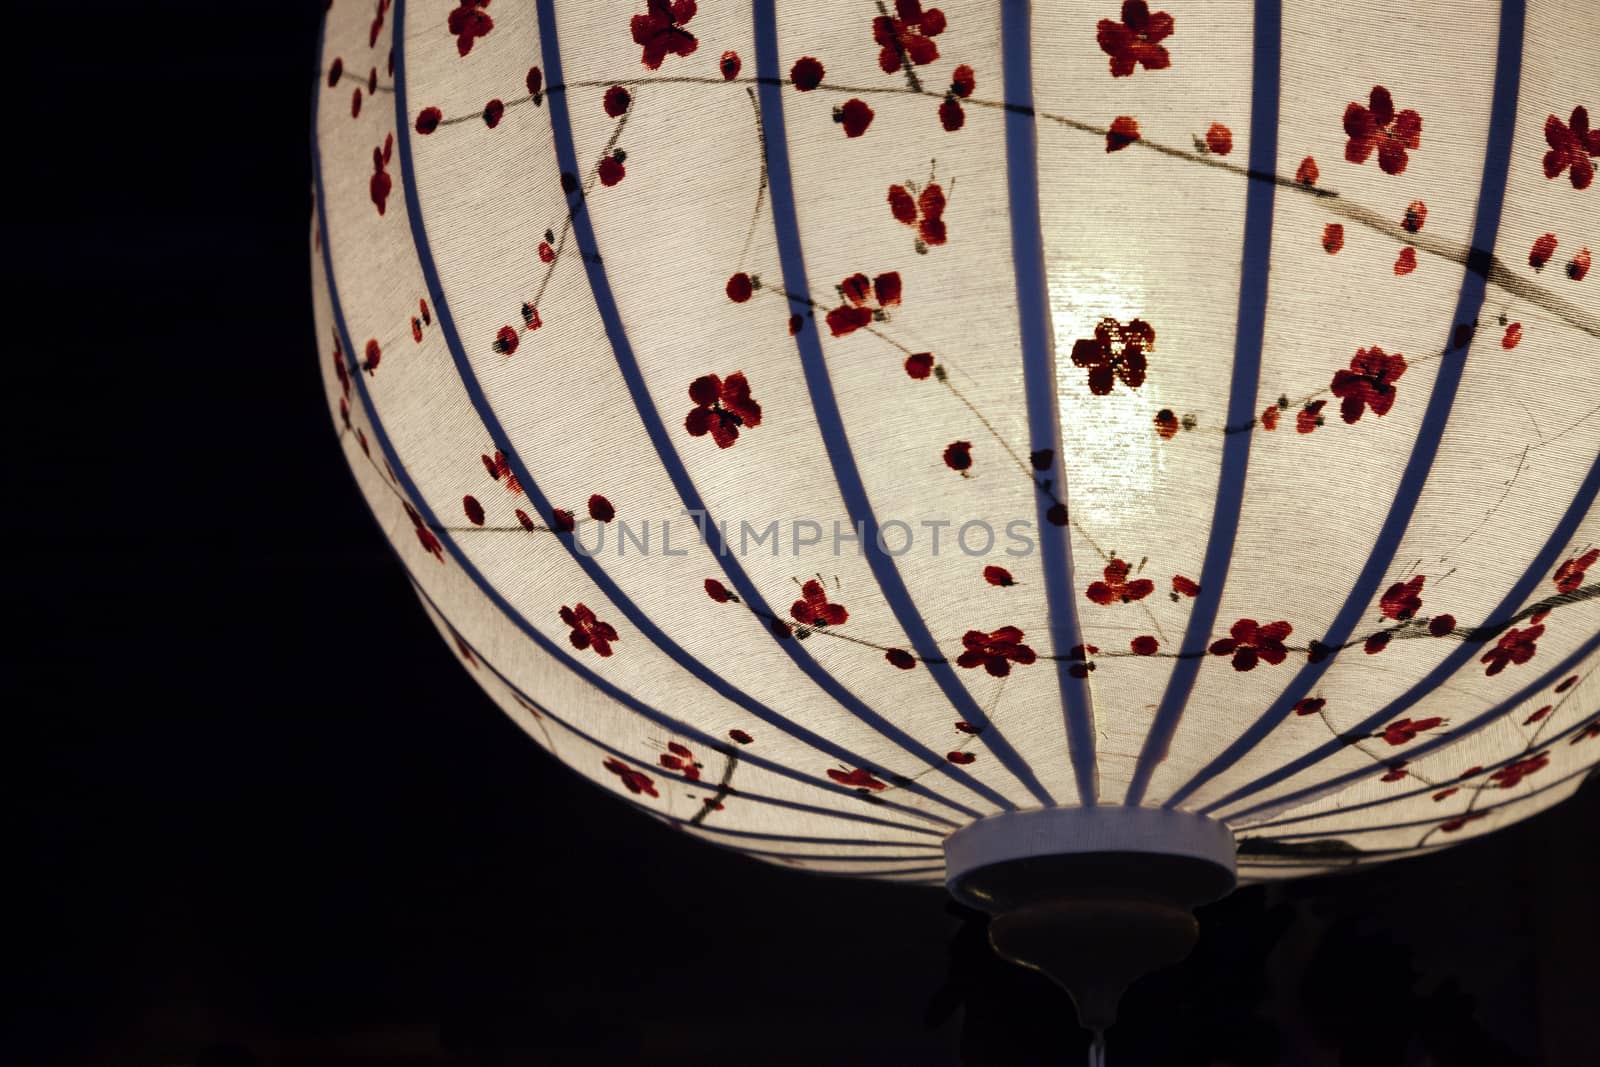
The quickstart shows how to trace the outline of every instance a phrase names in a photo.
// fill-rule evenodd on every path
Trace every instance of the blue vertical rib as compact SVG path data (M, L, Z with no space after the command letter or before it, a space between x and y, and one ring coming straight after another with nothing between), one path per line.
M1253 419L1259 383L1268 295L1275 203L1281 85L1281 0L1258 0L1255 5L1249 167L1235 346L1226 425L1248 425ZM1201 590L1195 600L1177 659L1140 755L1125 798L1126 805L1140 804L1157 766L1166 758L1211 639L1236 544L1254 432L1226 434L1211 527L1200 578Z
M421 270L442 333L467 396L497 450L501 451L545 525L556 530L553 508L514 448L487 398L465 352L448 303L426 233L413 166L405 68L405 0L396 0L393 13L394 31L396 135L400 167L400 181L407 207L407 216ZM699 681L760 720L836 759L883 777L892 773L812 730L796 724L727 681L671 638L625 594L593 557L575 548L575 534L554 534L595 585L642 634ZM914 780L900 786L908 792L934 801L970 817L977 813L943 797ZM423 499L411 492L420 512Z
M1072 575L1071 549L1066 527L1050 521L1048 514L1057 499L1069 507L1060 432L1054 354L1054 332L1049 300L1040 212L1037 131L1032 82L1031 3L1009 0L1001 8L1008 202L1031 452L1049 452L1053 458L1049 476L1056 495L1036 490L1036 519L1040 540L1050 632L1070 756L1082 806L1094 806L1099 800L1099 788L1093 703L1086 677L1073 676L1069 650L1084 643L1077 615Z
M928 630L892 560L878 543L879 529L850 447L814 322L807 323L795 336L808 388L829 459L852 523L863 531L863 549L875 577L900 626L955 709L969 722L981 729L980 738L997 758L1045 806L1055 802L1025 761L993 725L959 679ZM760 106L772 209L782 273L792 312L806 315L810 309L805 302L809 293L788 150L774 0L753 0Z
M332 312L341 345L352 365L350 377L368 416L374 439L404 493L465 574L494 606L540 649L601 692L650 721L688 739L708 746L722 743L694 726L661 713L590 670L545 636L523 617L471 562L430 507L395 450L372 401L363 373L353 365L356 352L343 315L333 266L318 131L317 113L323 93L320 83L314 98L311 146L316 209L322 244L322 259ZM749 753L744 761L779 775L842 796L853 796L855 791L825 779L808 775ZM886 800L878 805L942 825L956 827L951 820ZM396 47L396 97L404 99L403 47ZM396 0L394 40L402 42L404 0ZM793 735L786 722L777 727ZM408 129L402 112L400 130Z
M1472 329L1482 308L1504 202L1518 100L1525 10L1523 0L1503 0L1500 17L1495 80L1485 159L1471 248L1457 305L1446 334L1445 350L1419 431L1389 512L1368 559L1345 602L1321 643L1335 649L1347 643L1371 602L1400 545L1438 451L1472 343L1471 337L1457 347L1456 328ZM1175 807L1203 784L1232 766L1259 744L1289 715L1295 703L1309 692L1333 662L1332 654L1318 663L1306 663L1276 701L1241 736L1167 799L1164 806Z
M1540 582L1552 571L1600 492L1600 456L1597 456L1575 496L1547 540L1524 573L1487 617L1489 622L1510 618L1531 596ZM1397 718L1446 681L1481 649L1482 643L1464 641L1424 677L1383 708L1351 728L1351 732L1368 733ZM1202 809L1207 813L1260 792L1343 750L1346 746L1336 738L1237 789ZM1290 794L1291 799L1330 787L1346 779L1337 779ZM1266 806L1279 804L1283 800L1273 800L1234 814L1240 818Z
M1414 762L1432 751L1453 743L1493 723L1519 707L1542 689L1553 684L1600 645L1600 634L1595 634L1551 668L1508 698L1457 727L1426 741L1407 745L1403 753L1408 760ZM1315 794L1322 794L1374 774L1374 767L1367 765L1318 784L1295 791L1249 809L1226 816L1230 820L1241 819L1256 811L1270 807L1281 810Z
M601 256L582 187L566 92L552 92L546 97L559 168L578 179L568 196L573 235L587 274L589 285L620 371L656 453L686 509L701 514L700 528L703 540L747 608L773 618L780 617L763 598L734 555L727 553L716 523L697 490L662 421L633 350ZM807 676L845 709L919 761L1003 809L1012 811L1017 806L1005 796L921 743L865 703L818 663L798 640L783 639L776 642ZM543 60L549 85L566 85L552 0L538 0L537 11ZM953 805L967 815L976 815L970 809Z

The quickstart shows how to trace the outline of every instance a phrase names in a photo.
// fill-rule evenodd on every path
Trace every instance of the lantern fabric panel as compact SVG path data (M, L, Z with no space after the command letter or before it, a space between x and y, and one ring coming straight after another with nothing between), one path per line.
M1224 819L1240 837L1242 876L1276 876L1429 850L1528 815L1574 790L1594 758L1600 607L1586 591L1600 475L1600 376L1587 372L1600 323L1585 251L1600 241L1578 148L1547 161L1600 72L1570 40L1600 40L1599 16L1569 4L1462 5L1450 19L1266 2L1164 6L1174 29L1144 5L871 5L335 3L329 9L318 82L313 274L323 371L346 457L432 619L478 682L536 741L591 780L692 834L797 868L938 882L942 835L1000 810L1090 803L1176 806ZM1351 41L1425 35L1438 62L1351 49ZM942 524L946 551L890 554L874 542ZM999 528L993 552L963 551L974 517ZM1008 519L1028 520L1035 550L1005 555ZM617 546L644 521L655 543Z

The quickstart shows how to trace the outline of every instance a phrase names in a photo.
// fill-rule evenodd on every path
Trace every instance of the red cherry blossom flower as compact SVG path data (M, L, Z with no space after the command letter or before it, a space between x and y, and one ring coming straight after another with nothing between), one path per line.
M668 752L659 756L659 763L663 768L681 773L686 780L699 782L703 768L703 764L695 760L691 751L688 747L676 742L668 742Z
M791 607L791 616L799 623L806 626L821 627L844 624L848 618L847 610L841 605L829 602L825 588L820 581L814 579L806 581L802 587L802 599L796 600Z
M1523 328L1521 322L1514 322L1509 325L1502 340L1502 347L1507 350L1512 350L1520 343L1523 333Z
M1151 13L1145 0L1125 0L1121 9L1121 23L1102 18L1097 25L1097 43L1110 58L1109 65L1112 77L1130 76L1139 64L1148 70L1161 70L1170 67L1170 56L1161 42L1174 33L1175 25L1172 16L1165 12Z
M964 98L969 98L975 89L975 75L972 67L967 64L959 64L952 73L952 81L949 92L957 97Z
M981 728L965 720L961 720L954 723L955 728L960 732L971 735L976 735L981 733Z
M1375 655L1380 653L1388 647L1393 635L1392 631L1379 631L1368 636L1363 643L1363 652L1368 655Z
M1386 725L1374 738L1382 740L1392 746L1399 746L1413 740L1417 735L1442 725L1445 721L1439 717L1431 717L1418 720L1403 718Z
M700 377L691 384L688 393L697 406L686 417L685 427L691 436L703 436L709 433L721 449L731 447L738 437L741 428L752 428L761 424L762 408L752 397L749 383L742 372L736 372L724 380L713 374Z
M1501 768L1488 776L1499 788L1508 789L1516 787L1524 778L1541 770L1548 766L1550 758L1548 752L1543 752L1520 759Z
M1105 151L1109 153L1119 151L1142 138L1137 120L1128 116L1118 116L1112 122L1106 135L1106 144Z
M485 519L485 511L480 502L473 496L466 494L463 498L463 509L466 517L473 525L480 526L484 525Z
M1288 653L1282 642L1292 633L1292 625L1282 620L1262 625L1252 619L1242 618L1231 626L1230 637L1213 642L1209 650L1214 655L1231 655L1235 671L1251 671L1261 659L1272 665L1282 664Z
M1564 123L1553 113L1546 119L1545 136L1550 148L1543 158L1544 171L1548 179L1554 180L1570 168L1569 180L1574 189L1586 189L1593 180L1595 168L1589 157L1600 156L1600 129L1589 129L1589 116L1585 107L1577 105L1571 113L1569 123Z
M1274 431L1277 426L1280 410L1276 404L1266 407L1261 414L1259 421L1264 430L1269 431Z
M1380 610L1385 617L1398 621L1405 621L1415 616L1422 606L1420 594L1425 580L1424 575L1414 575L1409 581L1392 584L1380 599Z
M1409 245L1402 248L1398 254L1393 269L1394 274L1401 276L1407 275L1415 270L1417 265L1417 256L1415 248Z
M965 117L965 110L959 100L953 95L948 95L937 110L943 128L948 132L955 132L964 127Z
M753 737L745 731L737 728L732 728L729 732L730 739L741 745L747 745L753 742Z
M1417 199L1409 204L1401 223L1402 228L1409 233L1417 233L1423 228L1427 214L1426 203Z
M903 367L910 378L917 380L926 380L934 371L934 359L931 353L917 353L908 357Z
M953 764L962 765L967 765L975 762L975 755L971 753L955 750L947 753L947 760Z
M1293 710L1296 715L1305 716L1320 714L1327 703L1325 698L1314 698L1308 697L1299 701L1294 705Z
M1313 157L1307 156L1302 161L1297 169L1295 179L1298 184L1314 188L1320 176L1318 167Z
M608 658L613 652L611 644L618 640L618 634L612 626L597 619L595 613L581 602L573 608L563 606L560 610L560 619L573 629L568 637L572 645L580 651L592 647L597 654Z
M1570 676L1555 687L1554 692L1559 694L1564 692L1576 685L1579 679L1578 675L1575 674Z
M1072 662L1068 669L1068 673L1075 678L1086 678L1091 671L1095 669L1095 665L1089 658L1100 651L1098 647L1090 644L1079 644L1070 648L1065 658Z
M1233 148L1233 138L1230 128L1220 123L1214 123L1208 128L1204 142L1207 151L1213 154L1224 156L1230 154Z
M707 594L712 600L718 603L737 602L738 598L719 581L708 577L704 582L704 587Z
M867 770L860 768L848 771L843 771L830 767L827 772L829 778L840 784L866 790L879 791L887 788L886 784L875 777Z
M417 538L422 548L434 556L439 562L443 564L443 546L439 539L425 523L421 516L409 502L403 502L404 509L413 526Z
M1310 434L1323 424L1322 411L1326 404L1326 400L1316 400L1307 403L1296 416L1296 432L1302 434Z
M1175 436L1179 428L1179 421L1175 413L1171 409L1163 408L1154 418L1154 424L1159 437L1165 440L1169 440Z
M1547 233L1536 239L1530 251L1529 264L1536 271L1542 270L1556 250L1559 242L1553 233Z
M939 8L922 9L921 0L895 0L895 16L882 15L872 20L873 40L880 46L879 65L883 72L892 74L904 64L908 66L925 65L939 59L938 45L931 39L942 33L946 25L945 16Z
M1455 628L1455 617L1450 614L1443 614L1430 619L1428 626L1429 632L1432 636L1441 637L1452 633Z
M1442 832L1451 833L1458 831L1469 823L1485 817L1488 813L1484 811L1475 811L1455 817L1440 824L1439 828Z
M1345 235L1343 224L1335 223L1327 223L1324 228L1322 243L1324 250L1330 255L1339 253L1344 246Z
M1524 721L1523 725L1531 725L1536 723L1547 717L1553 709L1553 705L1545 705L1531 713Z
M740 271L731 276L725 287L726 294L732 302L739 303L747 302L752 297L754 289L753 282L749 274Z
M903 224L915 227L921 244L925 246L937 246L945 244L947 240L946 225L942 218L946 205L946 198L942 187L936 183L928 183L914 200L908 188L898 184L890 186L887 199L894 217Z
M855 138L864 134L875 116L873 109L859 98L852 98L833 110L833 119L843 126L847 138Z
M659 795L650 777L615 758L609 758L602 763L605 769L618 777L630 793L637 795L642 793L651 797L658 797Z
M490 476L498 481L503 480L508 491L514 494L521 494L522 488L519 481L509 467L509 462L501 451L497 450L492 458L486 455L481 457Z
M885 658L889 663L902 670L909 670L915 668L916 660L910 653L897 648L886 649Z
M369 180L369 195L380 216L385 213L387 198L392 189L392 177L387 173L386 166L392 156L393 135L389 134L382 149L374 147L373 158L374 171Z
M1487 651L1479 661L1487 665L1486 676L1498 675L1509 664L1520 665L1532 659L1536 652L1536 642L1544 634L1544 625L1534 625L1526 628L1512 628L1501 636L1495 647Z
M845 336L871 324L875 319L884 315L885 309L901 303L902 283L899 272L885 272L869 280L866 274L859 272L844 279L837 288L844 302L827 314L826 319L833 336Z
M1332 378L1331 391L1341 399L1341 416L1346 423L1355 424L1369 407L1375 416L1383 416L1392 408L1395 398L1395 384L1404 374L1408 366L1404 356L1398 353L1391 355L1375 346L1370 349L1360 349L1352 359L1349 370L1338 370Z
M1460 786L1451 786L1432 795L1431 799L1436 803L1442 801L1459 792Z
M1579 251L1567 265L1566 272L1569 278L1574 281L1582 281L1589 271L1592 262L1589 248L1583 247Z
M791 82L799 92L808 92L814 90L820 85L825 75L825 69L822 63L813 57L805 56L798 60L792 67L790 73Z
M631 104L631 93L624 87L620 85L612 85L605 93L603 99L603 109L609 117L618 118L625 114Z
M647 0L647 13L634 15L629 23L633 41L642 47L641 61L649 70L658 70L668 54L686 57L694 53L699 44L695 34L683 27L695 16L697 9L696 0Z
M594 494L588 499L587 506L590 517L603 523L609 523L615 517L615 508L605 496L598 494Z
M364 358L360 365L360 369L366 372L371 376L375 376L375 372L381 361L382 356L381 347L376 339L368 339L364 347Z
M944 450L943 457L945 464L951 469L963 473L972 467L972 458L970 452L972 445L970 441L958 441L952 443Z
M1128 603L1142 599L1154 591L1154 582L1148 579L1139 578L1129 582L1127 578L1130 571L1130 564L1114 556L1104 569L1104 580L1091 583L1086 590L1087 598L1098 605L1109 605L1116 602Z
M1587 569L1600 560L1600 548L1591 548L1580 556L1576 556L1565 561L1557 570L1553 579L1555 586L1559 593L1566 594L1571 593L1580 588Z
M482 118L486 126L491 129L496 128L503 114L504 104L499 98L489 100L482 112Z
M437 107L426 107L419 112L415 124L415 131L422 135L427 135L432 133L436 130L442 119L442 111Z
M606 187L613 187L625 178L626 172L621 153L613 153L602 158L597 167L597 174L602 185Z
M448 13L447 20L448 32L456 37L458 54L463 57L469 54L476 39L487 35L494 28L494 22L484 9L489 6L490 0L459 0L458 7Z
M555 527L562 532L572 532L575 528L575 518L572 513L564 509L554 508L552 514Z
M510 356L515 353L520 344L520 339L516 329L509 325L500 328L491 347L499 354Z
M1353 102L1348 105L1344 117L1344 128L1349 138L1345 152L1346 160L1363 165L1376 149L1380 168L1387 174L1398 175L1404 172L1409 162L1408 151L1419 147L1423 120L1416 111L1408 109L1396 113L1391 95L1384 86L1373 86L1369 98L1370 108Z
M994 677L1006 677L1010 672L1012 662L1025 666L1034 663L1037 658L1035 651L1023 642L1024 632L1014 626L1005 626L990 633L974 630L967 631L962 638L964 650L957 659L958 666L971 669L981 665Z
M1172 589L1173 599L1176 600L1179 595L1191 597L1197 597L1200 591L1200 585L1182 574L1172 576Z
M742 67L741 59L735 51L730 50L724 52L719 61L719 69L725 81L730 81L737 77Z
M1136 389L1144 384L1148 363L1147 355L1154 350L1156 332L1151 325L1137 318L1124 325L1113 318L1104 318L1095 328L1093 338L1078 339L1074 344L1071 356L1074 365L1088 369L1088 386L1094 395L1108 395L1112 390L1116 379L1120 378L1128 387Z
M1159 650L1159 643L1156 638L1150 635L1141 635L1131 639L1130 648L1136 655L1147 656L1155 655Z
M1402 760L1387 764L1388 772L1381 777L1381 782L1393 782L1403 780L1409 776L1409 772L1405 768L1409 761Z
M1007 569L997 566L991 565L985 567L983 573L984 578L989 584L1001 587L1010 587L1016 584L1012 575Z

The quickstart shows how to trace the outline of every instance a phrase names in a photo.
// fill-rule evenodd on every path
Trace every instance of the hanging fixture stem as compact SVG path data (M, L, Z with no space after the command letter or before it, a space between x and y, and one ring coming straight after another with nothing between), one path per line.
M969 825L945 840L949 888L959 901L990 913L989 942L1000 957L1044 974L1070 993L1081 1025L1095 1033L1089 1059L1091 1067L1105 1064L1104 1032L1116 1022L1119 1001L1126 988L1144 974L1181 962L1191 951L1200 932L1192 909L1227 894L1235 886L1233 837L1226 827L1201 816L1159 809L1096 807L1003 813Z

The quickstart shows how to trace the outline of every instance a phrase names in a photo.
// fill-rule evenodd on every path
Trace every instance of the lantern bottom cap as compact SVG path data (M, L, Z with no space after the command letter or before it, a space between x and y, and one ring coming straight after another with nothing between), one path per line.
M989 816L952 834L945 842L948 889L960 902L990 913L989 941L1000 957L1045 974L1072 995L1082 1025L1100 1035L1115 1022L1118 1001L1126 988L1144 974L1179 962L1190 953L1199 935L1193 908L1226 895L1235 886L1234 841L1227 826L1191 813L1128 807L1042 809Z

